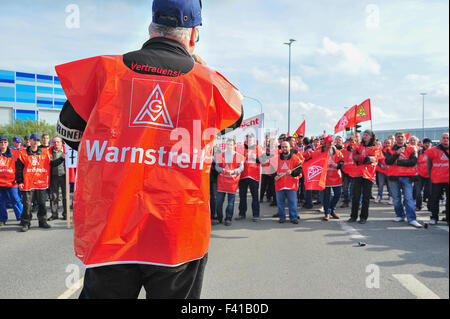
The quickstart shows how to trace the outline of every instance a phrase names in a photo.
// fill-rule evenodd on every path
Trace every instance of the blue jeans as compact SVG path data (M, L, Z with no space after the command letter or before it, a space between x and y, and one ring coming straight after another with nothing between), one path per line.
M341 196L342 192L342 185L338 186L334 186L326 187L324 191L323 192L323 207L325 212L325 216L335 212L337 204ZM332 197L331 192L333 192L333 196Z
M280 220L284 220L286 219L285 214L285 209L284 205L286 197L288 201L289 217L291 222L298 219L297 206L297 191L293 190L289 190L285 189L286 190L281 190L276 192L276 196L278 209L278 216Z
M378 180L378 195L382 200L384 187L385 183L388 186L388 176L383 173L377 172ZM389 191L389 187L388 187L388 191L389 195L391 195Z
M239 208L239 216L244 217L246 216L247 206L247 193L249 187L252 198L252 212L254 218L259 218L260 214L259 195L258 197L259 189L259 182L250 178L244 178L239 181L239 195L240 199Z
M413 198L413 186L411 182L409 177L398 177L392 180L390 179L388 181L392 197L393 197L394 205L395 212L397 217L405 218L405 210L408 221L416 220L415 206L415 202ZM403 193L404 201L402 201L402 195Z
M0 187L0 222L4 222L8 220L7 207L7 202L10 202L12 204L15 215L17 221L20 221L23 210L22 201L21 201L18 188Z
M230 221L232 220L234 209L234 204L236 196L236 194L232 193L228 193L217 191L216 196L216 211L217 219L221 222L222 222L223 216L223 204L225 199L225 195L228 195L228 201L225 212L226 214L225 220Z

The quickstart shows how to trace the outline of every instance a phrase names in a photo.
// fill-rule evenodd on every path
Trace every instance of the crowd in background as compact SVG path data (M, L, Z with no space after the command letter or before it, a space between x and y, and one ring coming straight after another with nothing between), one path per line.
M23 142L21 137L13 137L11 146L7 137L0 137L0 227L5 226L8 220L7 208L13 208L16 220L20 222L21 231L26 232L30 228L32 217L32 212L37 211L38 224L40 228L51 228L47 221L67 218L66 186L65 147L60 137L55 137L51 140L50 135L45 133L42 137L38 134L33 134L29 136L25 136ZM73 186L75 172L73 168L69 170L71 186ZM51 214L48 219L46 201L50 201L50 210ZM62 205L62 215L57 212ZM62 203L60 206L60 195L61 193Z
M210 202L212 225L223 223L227 226L232 225L235 199L239 196L238 216L234 220L241 220L247 217L247 193L251 194L252 220L256 222L260 219L260 203L266 199L278 211L273 215L281 223L286 222L285 205L287 201L289 221L295 224L299 222L299 207L306 210L314 209L315 204L323 215L323 221L340 218L336 211L338 206L351 209L349 222L367 223L371 199L376 203L382 202L387 187L387 200L394 208L396 222L408 221L410 225L419 228L423 225L417 221L416 212L426 207L430 212L430 225L438 224L440 206L445 205L445 216L443 220L448 222L449 165L449 134L444 132L439 143L434 146L428 137L421 140L414 136L407 140L404 132L399 132L380 142L373 131L367 130L363 134L357 133L345 139L341 136L295 137L282 134L276 139L266 134L264 145L260 145L253 134L247 135L244 145L237 145L235 140L227 138L224 151L215 147L210 182ZM49 134L33 134L22 139L18 137L13 138L10 146L7 137L0 137L0 228L8 221L7 207L12 208L23 232L29 229L33 211L37 211L38 225L42 228L51 228L47 221L66 218L66 173L63 141L57 136L50 141ZM328 155L326 183L324 190L306 189L303 167L324 155ZM62 216L58 217L59 193L62 197ZM47 218L46 200L50 200L51 216ZM71 187L74 181L74 171L69 170ZM373 185L377 185L377 193L373 196L372 191ZM223 207L226 199L225 214Z
M388 203L394 206L394 222L407 222L412 226L418 228L424 227L417 219L416 212L424 209L424 202L430 213L429 225L438 224L440 206L445 205L445 216L442 220L448 224L449 182L449 133L444 133L435 147L427 137L421 140L412 135L408 141L404 132L399 132L380 142L373 131L367 130L363 134L357 133L345 139L341 136L297 137L281 135L276 139L266 134L264 145L259 145L254 135L250 134L242 145L237 145L233 139L227 139L225 151L216 147L214 151L214 163L211 174L211 198L210 203L212 225L223 223L229 227L232 223L237 192L239 197L238 215L235 220L245 219L247 211L247 193L249 188L251 195L252 221L257 222L260 218L260 204L265 199L273 206L277 206L277 212L272 216L282 223L286 222L285 204L287 200L289 221L297 225L299 218L299 207L312 210L316 204L323 215L322 221L341 218L336 212L339 201L341 208L349 208L350 214L349 223L358 222L365 225L369 217L370 202L381 203L386 185ZM305 189L305 170L301 168L323 155L328 155L326 183L325 188L319 190ZM373 184L378 190L375 198L372 193ZM227 200L224 217L223 206L226 196Z

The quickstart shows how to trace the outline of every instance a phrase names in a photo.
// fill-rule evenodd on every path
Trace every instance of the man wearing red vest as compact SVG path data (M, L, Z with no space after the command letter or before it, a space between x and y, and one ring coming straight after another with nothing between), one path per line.
M352 192L352 201L351 216L348 222L354 222L357 220L361 198L362 195L362 204L359 224L365 224L368 218L371 193L373 184L375 181L377 164L380 157L382 157L380 148L376 144L376 136L374 132L370 130L366 130L363 134L362 141L355 149L353 152L353 158L355 161L359 171L358 176L353 179Z
M312 157L315 158L326 152L329 152L329 160L327 170L326 183L326 187L323 193L323 203L324 215L323 220L327 222L330 218L330 214L335 220L340 218L336 212L336 206L342 194L342 175L341 170L344 164L344 157L341 151L339 150L333 145L334 141L332 136L326 136L324 139L324 146L320 147L314 151Z
M343 146L345 147L341 150L344 156L344 164L342 169L343 177L342 176L343 184L343 203L340 208L345 208L349 207L349 204L351 200L351 189L353 178L357 177L359 172L358 168L353 159L353 149L355 145L355 137L352 136L347 139L347 143Z
M430 224L434 225L438 222L439 208L439 203L441 192L445 190L446 198L445 210L447 225L449 224L449 133L444 133L441 137L440 144L426 151L426 155L428 158L428 175L430 176L432 185L431 188L431 196L430 200L431 215Z
M60 164L64 161L64 156L53 161L48 149L39 147L41 137L37 134L31 134L31 145L25 149L21 150L19 159L16 163L16 180L23 195L23 212L21 218L21 231L26 232L30 227L31 217L31 208L33 197L35 195L38 203L38 211L37 215L40 228L50 228L46 220L47 210L45 204L45 199L50 181L50 170L51 166L56 166Z
M235 151L235 141L229 138L226 142L226 151L216 156L216 160L215 169L219 174L217 178L216 212L217 216L217 220L212 220L212 225L217 224L222 222L223 216L223 204L225 199L225 195L228 195L228 202L226 210L225 222L225 226L231 226L234 209L234 203L241 173L244 168L244 157L239 154Z
M286 219L285 212L285 198L287 198L289 212L289 216L291 223L298 224L297 198L298 182L302 169L301 165L303 161L301 154L293 154L291 151L289 142L285 141L281 143L281 152L279 156L277 172L275 178L275 184L277 200L279 222L284 223Z
M148 298L199 298L207 259L211 229L209 198L211 159L214 139L218 132L239 127L242 120L242 96L236 88L218 73L205 66L203 61L193 53L199 37L198 28L202 22L200 0L153 0L153 21L149 28L150 38L140 50L121 55L101 56L56 66L56 71L68 99L60 115L57 132L71 147L78 150L77 176L73 210L75 255L88 267L85 273L83 289L79 298L137 298L142 287L146 289Z
M19 156L18 151L8 146L8 139L5 137L0 137L0 227L5 225L8 219L7 208L7 203L11 203L17 220L20 220L23 208L19 193L18 186L16 182L16 162Z
M389 183L391 194L394 200L394 206L396 217L394 221L399 222L403 222L405 219L405 214L410 225L417 228L422 228L422 225L416 221L415 203L413 196L413 187L412 183L416 173L417 155L417 151L415 147L406 144L406 138L404 132L397 132L395 135L396 144L387 150L385 162L388 166ZM404 200L402 200L402 192L403 194Z
M391 141L390 139L386 139L383 144L383 147L381 151L381 157L379 158L377 167L376 172L376 178L378 185L378 195L376 199L375 200L376 203L378 203L382 200L383 196L384 186L386 184L388 190L389 198L389 202L392 206L393 202L393 199L391 195L387 178L388 178L388 167L385 162L386 153L388 149L392 146Z
M259 183L261 176L261 163L265 162L267 158L265 149L256 143L256 136L251 132L247 137L243 147L238 152L245 157L244 170L242 171L239 183L239 195L240 199L239 206L239 215L235 220L241 220L246 218L247 204L247 193L249 188L252 198L252 207L253 221L258 221L260 216L259 191Z
M416 210L420 211L422 208L423 199L428 198L427 208L431 211L430 201L431 187L431 181L430 177L428 173L428 157L425 152L432 147L432 141L428 138L424 138L422 144L422 148L418 152L418 159L417 168L418 180L416 183L415 191L416 205Z

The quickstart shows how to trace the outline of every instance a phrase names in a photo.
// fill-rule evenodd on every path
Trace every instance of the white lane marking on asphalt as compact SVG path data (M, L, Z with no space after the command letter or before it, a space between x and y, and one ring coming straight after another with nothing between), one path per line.
M62 294L56 299L68 299L76 292L80 289L81 289L83 285L84 277L83 277L76 283Z
M441 298L437 295L417 279L412 275L410 274L393 274L393 277L397 279L404 287L419 299L439 299Z
M350 235L351 235L351 238L356 239L363 239L366 237L362 235L357 231L357 230L350 226L346 224L344 223L346 222L340 222L340 224L341 228L345 231Z

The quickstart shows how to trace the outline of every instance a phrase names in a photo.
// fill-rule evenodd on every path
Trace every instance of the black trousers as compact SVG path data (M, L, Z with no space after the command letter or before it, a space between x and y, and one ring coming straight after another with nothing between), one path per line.
M415 187L415 192L416 208L422 208L424 198L430 198L431 188L431 179L429 178L425 178L419 175L417 180L414 185ZM428 199L428 203L427 206L430 211L431 211L430 201ZM423 194L422 196L422 192L423 190Z
M439 202L441 197L441 193L444 189L446 195L445 214L446 214L447 222L448 224L449 218L448 220L449 214L449 184L447 183L432 183L431 188L431 197L429 200L429 202L431 210L431 214L432 214L431 218L436 220L437 221L438 221L439 209Z
M207 253L203 258L189 262L181 266L175 268L140 264L128 264L114 265L90 268L86 269L83 288L79 297L81 299L137 299L142 287L146 290L146 299L199 299L201 294L204 272L207 261Z
M365 220L368 218L369 212L370 199L372 192L373 183L369 180L362 177L352 178L352 201L351 214L351 218L357 219L360 205L361 195L362 193L362 204L360 218Z
M31 212L32 204L34 195L36 199L38 204L38 209L37 216L39 221L44 221L46 218L47 212L45 204L46 204L47 193L47 189L40 190L36 189L35 190L25 191L22 192L23 196L23 211L21 217L21 225L29 225L32 217Z
M276 195L273 192L272 194L271 184L271 180L273 180L273 175L262 174L261 177L261 184L260 197L260 201L263 201L263 198L266 193L266 195L268 200L272 198Z
M51 213L53 217L57 217L58 215L59 190L60 189L61 189L63 208L63 217L67 217L66 204L66 186L65 175L61 176L53 175L51 177L50 187L51 195Z

